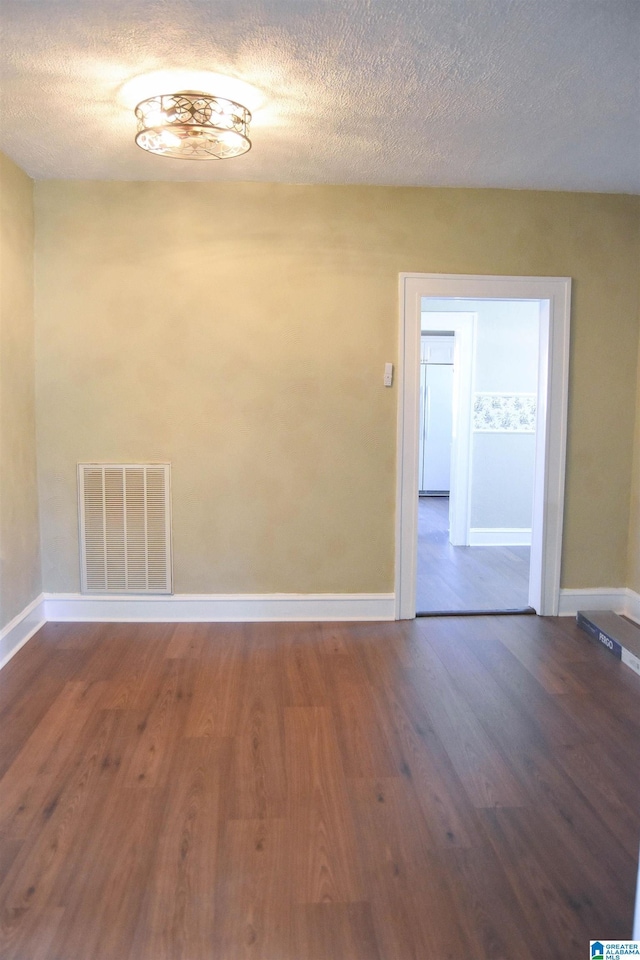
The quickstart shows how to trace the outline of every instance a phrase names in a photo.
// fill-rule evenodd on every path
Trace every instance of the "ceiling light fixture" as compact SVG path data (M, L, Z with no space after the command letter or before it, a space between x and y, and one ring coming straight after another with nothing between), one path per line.
M141 101L135 108L135 114L138 121L138 131L135 139L138 146L155 154L180 159L203 160L232 158L247 152L252 147L248 135L251 113L246 107L234 101L200 92L182 91L174 94L158 95Z

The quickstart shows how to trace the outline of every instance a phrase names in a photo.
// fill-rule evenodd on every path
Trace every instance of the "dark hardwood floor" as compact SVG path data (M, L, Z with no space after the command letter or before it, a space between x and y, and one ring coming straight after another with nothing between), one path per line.
M448 538L449 522L449 497L420 497L418 512L418 564L416 609L420 612L429 612L525 609L528 604L529 570L530 548L521 546L460 547L451 545Z
M529 617L491 617L376 624L48 624L0 672L0 957L4 960L486 960L585 960L589 938L630 938L640 825L640 679L566 620Z

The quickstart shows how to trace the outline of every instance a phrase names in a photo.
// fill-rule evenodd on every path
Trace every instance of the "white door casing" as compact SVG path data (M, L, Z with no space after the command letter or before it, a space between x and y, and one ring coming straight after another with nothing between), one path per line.
M395 588L397 619L412 619L415 615L417 555L418 459L421 311L422 298L459 298L462 311L465 299L535 300L540 302L540 355L538 381L538 403L529 603L540 615L557 615L559 600L566 448L571 281L567 278L509 277L419 274L401 274L398 368L398 415Z

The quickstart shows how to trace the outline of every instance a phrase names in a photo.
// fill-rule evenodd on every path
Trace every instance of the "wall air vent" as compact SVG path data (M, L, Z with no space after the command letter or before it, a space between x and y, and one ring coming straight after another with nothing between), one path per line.
M172 592L170 484L170 464L116 464L78 463L78 487L81 575L81 589L83 593L167 594Z

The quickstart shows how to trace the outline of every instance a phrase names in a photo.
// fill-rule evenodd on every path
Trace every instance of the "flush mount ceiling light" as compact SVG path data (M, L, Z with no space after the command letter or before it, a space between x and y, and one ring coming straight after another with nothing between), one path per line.
M174 94L157 95L142 101L134 108L139 127L135 140L141 148L158 155L182 159L200 160L223 159L239 156L252 148L248 134L251 113L246 107L232 100L200 92L182 91Z

